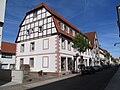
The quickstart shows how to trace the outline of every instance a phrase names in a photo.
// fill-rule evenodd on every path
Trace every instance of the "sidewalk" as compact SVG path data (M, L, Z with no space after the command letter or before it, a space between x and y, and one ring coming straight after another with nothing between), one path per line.
M118 70L119 71L117 71L111 80L108 84L106 88L104 89L107 90L120 90L120 66Z
M41 80L37 82L26 83L20 84L13 82L11 82L5 85L1 86L0 85L0 90L24 90L32 88L39 86L40 86L51 83L61 80L73 77L79 75L77 74L71 74L69 75L61 76L53 78L45 79L46 80Z

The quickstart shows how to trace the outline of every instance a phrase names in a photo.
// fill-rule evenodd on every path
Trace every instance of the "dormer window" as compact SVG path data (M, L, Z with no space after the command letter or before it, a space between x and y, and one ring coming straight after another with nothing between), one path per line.
M69 33L70 31L70 29L67 25L66 27L66 32Z
M64 31L64 24L62 23L60 23L60 29Z
M76 31L72 30L72 36L75 36L75 32Z

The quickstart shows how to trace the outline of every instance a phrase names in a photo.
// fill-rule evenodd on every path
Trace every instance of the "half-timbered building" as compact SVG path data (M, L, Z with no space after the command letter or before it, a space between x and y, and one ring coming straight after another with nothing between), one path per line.
M93 66L100 65L100 58L99 54L100 54L99 48L99 44L96 32L89 32L84 34L88 37L89 41L90 40L92 48L91 46L92 61L92 64Z
M18 34L16 40L17 49L16 52L16 69L20 70L20 65L23 64L29 64L31 72L37 72L41 70L43 70L44 73L49 74L62 74L71 72L71 71L73 68L77 70L78 68L76 63L80 61L78 60L74 60L74 58L77 52L76 50L72 48L72 39L79 33L85 37L87 40L87 37L83 34L78 29L65 19L50 8L44 4L42 3L32 10L26 13L26 15L20 25ZM89 53L89 56L91 55L90 50L88 50L87 53ZM88 54L85 55L86 57L87 60L90 57L87 57ZM75 61L73 65L73 60Z

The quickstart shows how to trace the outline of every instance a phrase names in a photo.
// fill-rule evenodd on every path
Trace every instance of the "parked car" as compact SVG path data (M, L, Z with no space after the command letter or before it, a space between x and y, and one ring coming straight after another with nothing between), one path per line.
M84 70L82 70L82 74L91 74L95 73L95 69L91 66L86 66Z
M109 65L102 65L102 68L105 69L109 68Z
M93 69L94 67L95 71L101 71L103 68L100 66L94 66Z

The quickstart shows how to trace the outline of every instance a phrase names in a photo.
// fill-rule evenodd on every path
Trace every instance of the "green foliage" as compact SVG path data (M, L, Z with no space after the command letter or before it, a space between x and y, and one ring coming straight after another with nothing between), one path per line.
M43 70L39 70L41 71L38 71L39 76L42 76L43 74Z
M73 40L73 44L72 47L76 49L80 52L85 52L87 48L88 50L89 47L89 43L88 39L87 39L82 35L78 34Z
M111 54L107 53L103 56L108 59L109 59L110 55Z

